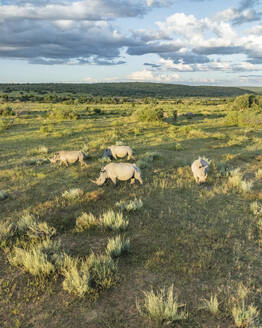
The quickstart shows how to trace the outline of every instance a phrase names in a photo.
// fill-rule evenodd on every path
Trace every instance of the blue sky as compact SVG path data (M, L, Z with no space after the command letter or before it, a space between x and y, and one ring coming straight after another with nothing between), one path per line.
M195 85L247 85L262 86L262 0L146 0L29 0L0 0L0 83L27 82L70 82L77 83L137 81L190 84Z

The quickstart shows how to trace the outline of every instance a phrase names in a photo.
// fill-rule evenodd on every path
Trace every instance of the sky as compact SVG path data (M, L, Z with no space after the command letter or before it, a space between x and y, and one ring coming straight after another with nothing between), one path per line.
M0 0L0 83L43 83L47 82L82 83L109 82L156 82L195 85L262 86L262 0L70 0Z

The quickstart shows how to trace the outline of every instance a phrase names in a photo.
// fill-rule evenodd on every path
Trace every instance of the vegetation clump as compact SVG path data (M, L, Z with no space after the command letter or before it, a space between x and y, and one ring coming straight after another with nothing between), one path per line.
M125 230L127 227L129 223L127 219L126 221L123 217L123 213L119 212L116 212L112 210L110 210L108 211L103 213L99 220L101 225L101 226L105 227L114 231L123 230Z
M88 213L82 213L82 215L78 217L77 216L76 223L76 231L79 232L86 230L88 230L92 228L92 227L96 227L99 223L99 222L92 213L86 214Z
M137 121L144 122L157 122L162 121L163 117L163 109L159 108L145 106L145 107L138 109L135 111L134 116Z
M5 106L5 107L0 108L0 116L14 116L15 114L14 110L9 106Z
M115 258L120 256L128 252L130 248L130 240L128 239L124 239L119 235L115 237L108 240L108 243L106 248L106 252L110 257Z
M115 204L121 211L125 210L129 212L130 211L135 211L139 210L143 207L143 203L141 199L134 198L136 199L132 200L122 200L118 202Z
M170 324L176 321L183 320L187 318L189 314L184 310L180 310L186 305L182 304L179 304L176 294L175 296L173 290L173 284L166 291L165 287L156 293L152 290L149 292L144 292L144 304L140 305L137 300L136 305L139 314L157 323L158 325L163 324Z
M76 120L80 119L80 115L74 110L64 109L52 109L48 114L48 118L52 120Z

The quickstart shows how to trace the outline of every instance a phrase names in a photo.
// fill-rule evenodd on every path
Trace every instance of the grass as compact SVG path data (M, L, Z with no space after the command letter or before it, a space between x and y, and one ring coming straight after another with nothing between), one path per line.
M121 255L126 253L129 252L130 246L130 240L128 239L121 238L121 236L119 235L114 238L109 239L107 244L106 251L107 255L108 255L113 258L115 258L121 256Z
M152 289L150 292L144 292L144 304L140 305L137 301L136 305L138 312L143 316L144 316L150 320L155 322L159 325L164 323L167 324L186 319L188 317L188 313L184 310L185 304L179 304L178 302L177 295L174 295L173 286L172 284L168 289L164 288L155 293Z
M216 315L218 314L219 310L219 304L218 299L216 294L211 294L210 298L208 299L203 299L202 302L202 306L201 304L200 309L203 309L209 311L211 314Z
M139 210L143 207L143 203L141 199L137 199L135 198L134 200L130 200L128 201L122 200L116 203L115 206L121 210L121 211L125 210L129 212L130 211L135 211Z
M179 304L187 304L186 308L178 307L178 313L184 312L189 313L187 319L174 322L170 326L191 327L236 327L232 311L234 306L243 318L251 305L257 310L262 308L261 293L261 271L262 219L260 211L262 202L261 157L262 146L260 129L225 124L227 105L222 99L206 105L203 99L184 99L178 103L160 99L158 106L165 111L170 108L178 111L177 122L169 119L153 122L137 121L132 114L145 104L99 104L92 106L101 108L100 114L89 114L84 103L76 105L18 102L7 104L16 112L27 110L29 114L16 116L11 128L2 131L0 139L0 190L8 194L7 198L0 201L0 264L0 306L1 328L38 326L51 328L64 326L91 327L142 327L154 326L156 322L148 323L148 316L140 315L136 310L136 298L145 314L145 303L140 291L153 291L156 296L163 287L174 283L173 298ZM99 160L106 146L119 140L134 149L137 162L141 160L145 165L141 168L144 185L121 181L115 187L111 182L99 188L88 179L97 179L104 164ZM81 169L78 165L62 166L52 165L45 159L58 151L85 149L90 157L87 168ZM204 155L212 160L208 182L201 186L195 184L190 167L194 159ZM59 108L73 110L79 115L79 119L47 119L48 113ZM215 299L211 299L211 291L216 291L219 304L217 315L212 315L209 309L199 310L199 300L206 300L211 308L216 305ZM236 293L239 282L248 286L249 290L243 309L240 297ZM256 316L250 326L261 325L262 316L254 310L250 318ZM122 250L129 239L131 246L128 253ZM183 114L193 112L193 119L187 119ZM49 129L46 134L39 131L42 126ZM68 256L72 260L71 268L66 264ZM9 259L15 258L16 265L11 265ZM167 300L167 288L162 299ZM11 116L0 120L12 121ZM35 268L37 275L29 273ZM25 266L22 260L30 259ZM228 301L233 294L235 301Z
M113 230L113 231L124 230L126 229L129 223L127 219L126 221L123 216L123 213L119 212L116 212L112 210L110 210L108 211L103 213L99 219L100 225L106 228Z

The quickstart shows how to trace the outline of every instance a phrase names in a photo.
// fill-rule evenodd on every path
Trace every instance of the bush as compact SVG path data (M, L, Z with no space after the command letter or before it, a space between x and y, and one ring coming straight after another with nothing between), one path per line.
M157 122L162 120L163 118L163 109L159 108L149 107L143 107L141 110L141 108L135 111L134 116L137 121L146 122Z
M108 242L106 250L107 256L108 254L111 258L115 258L120 256L128 252L130 248L130 240L128 239L122 239L120 235L119 235L114 238L109 239Z
M99 222L92 213L86 214L88 213L82 213L82 215L77 218L76 221L76 231L80 232L86 230L87 230L98 225L99 223Z
M123 213L119 212L120 213L116 213L112 210L106 211L108 212L103 213L99 220L101 225L114 231L120 230L124 230L126 229L128 225L128 221L123 219Z
M234 101L232 105L232 109L235 110L239 111L250 110L257 110L260 108L261 110L261 105L262 105L260 97L252 94L243 94L245 95L238 96Z
M77 112L73 110L63 109L53 109L48 113L48 117L49 119L62 120L76 120L80 118L80 116Z
M0 116L14 116L15 114L15 113L11 107L7 106L3 108L0 108Z
M14 119L3 119L1 120L0 121L0 132L2 132L11 128L14 124Z
M185 319L188 317L188 313L186 311L182 310L179 311L179 308L184 307L184 304L178 304L177 300L177 296L174 296L173 291L173 286L172 284L168 290L162 289L157 293L154 293L152 289L150 292L144 292L145 298L144 303L142 306L136 301L136 306L139 313L149 319L156 322L159 325L164 323L167 324L174 323L172 322Z

